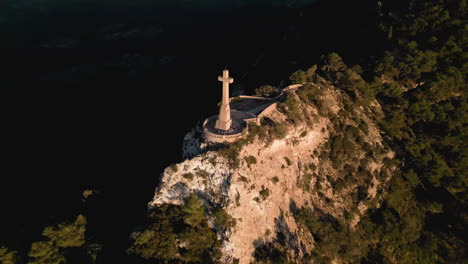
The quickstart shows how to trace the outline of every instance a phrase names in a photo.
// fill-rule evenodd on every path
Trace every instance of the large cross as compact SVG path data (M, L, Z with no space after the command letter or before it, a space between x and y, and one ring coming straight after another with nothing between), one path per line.
M223 84L223 92L221 105L219 114L215 126L216 129L224 131L228 131L231 127L232 123L229 103L229 84L233 82L233 78L229 77L229 72L226 68L223 72L223 76L219 76L217 81L221 81Z
M232 83L233 83L233 78L229 77L229 72L226 68L223 72L223 76L218 76L218 81L221 81L223 84L223 91L222 104L229 104L229 84Z

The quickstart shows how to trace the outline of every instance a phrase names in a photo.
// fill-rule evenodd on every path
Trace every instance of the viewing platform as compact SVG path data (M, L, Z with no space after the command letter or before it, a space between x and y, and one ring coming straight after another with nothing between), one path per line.
M275 98L269 98L253 96L240 96L232 98L229 97L229 84L234 82L233 78L229 77L229 72L225 69L222 76L218 76L218 80L223 83L222 98L219 114L206 119L203 124L203 133L206 140L213 143L233 142L247 135L249 123L253 122L258 124L261 117L270 113L276 109L277 102L283 97L285 93L296 89L303 85L299 84L291 85L282 90L280 95Z

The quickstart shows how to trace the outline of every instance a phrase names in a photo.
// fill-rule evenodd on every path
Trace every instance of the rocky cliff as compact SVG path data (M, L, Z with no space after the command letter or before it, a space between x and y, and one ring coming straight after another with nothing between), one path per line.
M336 263L341 263L340 251L324 246L324 237L312 230L309 215L353 234L362 214L369 208L378 207L379 203L394 169L389 161L393 158L394 154L384 143L375 121L383 114L376 100L363 104L351 99L346 93L335 88L325 80L320 79L288 94L276 109L263 118L260 126L250 126L248 138L227 146L211 146L204 142L199 131L195 130L186 136L184 144L184 156L192 158L166 168L162 175L153 200L149 204L150 209L166 204L182 204L192 192L201 197L208 211L215 207L222 207L235 221L235 225L226 229L218 230L217 234L222 243L222 263L248 263L275 258L292 263L304 263L318 255L325 257Z

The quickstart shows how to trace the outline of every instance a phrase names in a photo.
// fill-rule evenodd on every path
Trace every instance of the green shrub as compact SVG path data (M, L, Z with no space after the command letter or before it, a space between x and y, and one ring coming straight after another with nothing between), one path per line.
M365 122L361 120L361 121L358 127L367 137L369 134L369 128L366 122Z
M263 184L259 193L263 200L265 200L269 197L270 193L269 189L264 187Z
M295 93L288 93L282 101L282 102L278 103L278 110L286 114L291 120L296 121L300 121L304 119L303 113L302 112L299 107L299 101L294 94Z
M240 175L239 176L239 181L246 183L249 183L249 181L247 177Z
M304 102L310 105L313 104L319 100L320 96L322 93L317 87L309 83L305 83L299 90L298 88L297 94L302 102Z
M303 178L302 181L302 186L301 184L302 189L308 192L311 192L312 190L311 186L310 185L311 180L313 175L308 173L306 173Z
M349 125L348 125L346 129L346 133L349 135L350 135L354 138L358 137L360 135L360 131L357 127Z
M267 243L262 245L255 248L253 255L255 259L255 263L263 263L280 264L284 264L288 263L285 251L281 248L278 248L274 243L270 242ZM279 240L279 238L276 239Z
M96 191L91 189L85 189L82 193L83 199L85 200L91 197L96 194Z
M189 180L193 180L194 176L194 174L189 172L190 173L186 173L182 175L185 179Z
M275 177L271 178L271 181L275 184L279 182L279 178L277 176L273 176Z
M313 171L314 171L318 168L317 167L314 163L310 163L309 166L309 168Z
M257 162L256 158L254 156L250 155L251 156L244 157L244 158L246 162L248 167L249 167L249 169L252 164L256 164Z
M214 158L210 158L209 161L210 164L212 164L212 166L216 166L217 163L215 159Z
M258 136L260 140L263 140L266 136L267 133L266 132L267 129L263 125L263 121L264 119L261 120L262 126L260 126L255 123L249 123L248 129L247 142L252 143L255 139Z
M285 138L288 132L288 127L286 124L282 123L275 122L273 126L273 130L275 138L281 139Z
M291 84L300 84L308 82L312 82L316 81L316 75L315 73L317 69L317 65L314 65L305 71L301 70L299 70L291 74L289 78L291 82Z
M239 167L239 163L238 156L240 151L248 142L247 140L241 139L231 143L227 144L222 147L219 149L217 149L217 153L221 156L227 159L229 163L233 168L237 168Z
M240 206L241 205L240 202L240 194L237 192L235 196L235 198L236 206Z
M205 219L205 210L204 206L200 197L199 197L195 194L191 194L187 200L186 200L184 205L181 207L181 211L185 213L186 215L184 219L184 222L189 225L194 227L200 225Z
M287 157L285 157L287 156L283 157L286 162L288 166L291 166L292 164L291 160Z
M204 170L199 169L195 171L196 175L202 177L204 179L206 179L209 175L209 173L205 170Z
M267 97L274 97L278 95L278 89L277 89L270 85L264 85L257 88L255 90L255 94L256 96Z
M11 251L7 248L3 246L0 246L0 263L5 264L13 264L17 263L17 252L15 251Z
M346 185L344 181L342 180L344 179L338 178L333 184L333 186L334 190L338 192L344 189Z
M215 228L219 230L222 229L228 229L235 226L236 222L234 218L227 213L223 208L216 208L213 213L214 219L215 217L214 222Z
M70 248L81 248L84 246L88 246L85 236L87 220L84 215L78 215L75 221L71 223L67 221L56 226L51 226L44 228L42 235L48 239L45 241L34 242L28 255L32 259L28 263L32 264L55 263L66 262L65 255L70 252ZM9 258L9 255L5 256Z

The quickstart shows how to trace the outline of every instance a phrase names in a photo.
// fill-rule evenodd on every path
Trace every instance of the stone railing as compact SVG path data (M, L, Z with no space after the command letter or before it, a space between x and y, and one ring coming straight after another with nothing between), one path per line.
M275 98L269 98L256 96L240 95L241 96L234 97L230 100L235 100L235 98L246 99L255 99L259 100L270 101L274 99Z
M238 99L254 99L268 101L274 101L280 99L284 94L285 93L300 87L304 85L302 84L292 84L294 85L290 85L282 89L281 93L277 96L273 98L269 98L257 96L241 95L240 95L236 97L231 97L230 100L231 101Z
M210 118L205 119L205 120L203 124L204 129L203 129L205 137L208 141L218 143L228 142L232 142L236 140L237 139L242 138L246 133L248 126L248 122L246 128L244 128L241 132L233 134L218 134L211 132L206 128L207 124L208 123Z
M231 142L243 137L246 133L247 129L245 129L241 132L239 133L226 135L220 134L216 134L211 132L206 128L204 128L204 134L207 140L211 142L219 143L226 142Z

